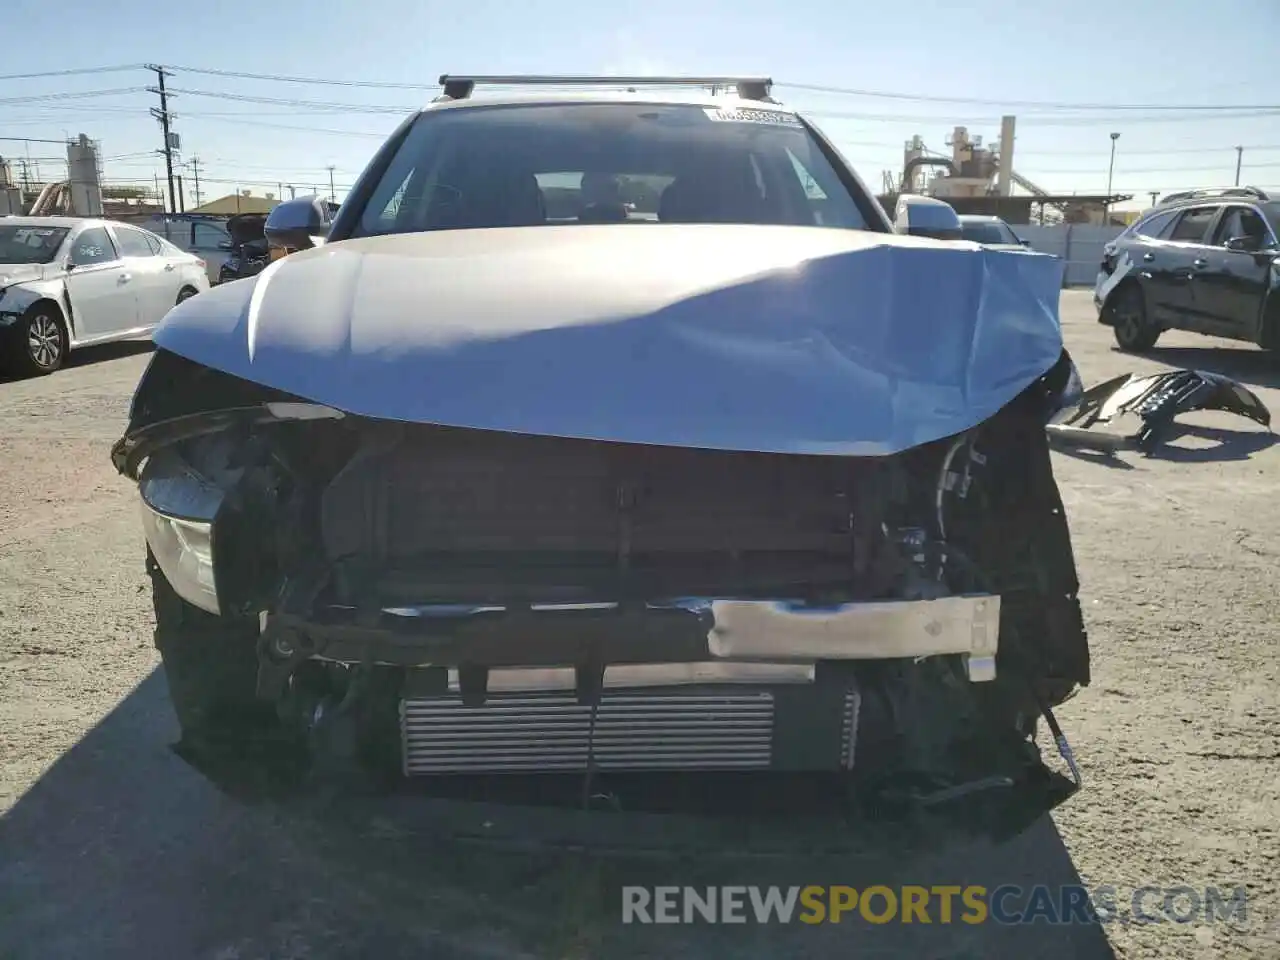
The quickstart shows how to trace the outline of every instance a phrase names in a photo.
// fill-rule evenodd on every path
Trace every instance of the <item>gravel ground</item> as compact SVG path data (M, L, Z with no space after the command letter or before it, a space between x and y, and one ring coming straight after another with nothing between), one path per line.
M409 799L383 805L303 806L220 790L167 749L176 735L150 639L151 621L133 493L107 462L147 351L135 344L86 352L56 376L0 386L0 958L185 958L490 957L1007 957L1280 958L1280 667L1278 448L1252 423L1216 413L1187 417L1185 433L1151 459L1128 454L1114 462L1057 454L1056 465L1074 532L1095 665L1093 685L1058 712L1084 768L1085 790L1013 841L959 840L943 848L920 836L905 854L884 836L834 840L821 832L807 853L784 853L765 835L646 817L478 807ZM1245 921L1211 924L891 925L623 927L619 885L694 882L704 883L1112 885L1122 900L1141 885L1248 887ZM1195 366L1226 372L1253 386L1280 415L1280 371L1252 347L1172 333L1145 359L1119 355L1093 316L1087 293L1072 291L1062 301L1068 343L1089 383L1132 369ZM666 855L599 854L516 846L513 837L661 847Z

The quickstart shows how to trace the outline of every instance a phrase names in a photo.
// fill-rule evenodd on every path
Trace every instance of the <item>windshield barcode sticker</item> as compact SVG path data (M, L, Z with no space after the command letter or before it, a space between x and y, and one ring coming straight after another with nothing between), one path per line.
M801 121L793 114L776 111L752 109L748 108L728 109L709 107L704 110L709 119L719 122L737 122L760 123L779 125L799 126Z

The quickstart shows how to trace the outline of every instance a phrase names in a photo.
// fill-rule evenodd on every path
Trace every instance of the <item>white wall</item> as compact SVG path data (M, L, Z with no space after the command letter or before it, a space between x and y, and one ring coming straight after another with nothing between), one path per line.
M1018 224L1012 226L1014 232L1028 241L1034 249L1063 257L1066 262L1064 286L1092 286L1095 281L1105 244L1120 234L1125 227L1081 224L1072 224L1045 226Z

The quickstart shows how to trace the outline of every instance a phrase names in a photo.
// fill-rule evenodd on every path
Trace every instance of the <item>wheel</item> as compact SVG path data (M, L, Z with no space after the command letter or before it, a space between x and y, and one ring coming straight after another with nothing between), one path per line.
M176 300L176 304L180 304L194 296L197 295L198 291L190 287L183 287L179 293Z
M275 730L279 725L273 705L256 699L258 625L255 619L222 617L205 611L187 602L172 588L148 548L146 566L151 581L155 619L155 644L162 658L172 705L182 731L182 741L189 745L223 745L234 748Z
M1144 297L1140 288L1134 284L1128 284L1118 291L1110 307L1112 314L1114 336L1119 347L1124 351L1135 352L1147 350L1154 346L1161 333L1160 329L1149 322L1146 311Z
M14 345L11 364L19 375L38 376L51 374L63 365L69 348L69 341L63 320L56 308L46 304L37 304L30 309L17 326L17 341Z

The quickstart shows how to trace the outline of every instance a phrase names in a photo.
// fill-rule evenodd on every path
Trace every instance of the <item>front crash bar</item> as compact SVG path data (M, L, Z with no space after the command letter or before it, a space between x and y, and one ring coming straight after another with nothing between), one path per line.
M402 666L555 667L594 661L623 664L720 661L813 663L822 660L915 659L941 655L962 655L972 682L994 680L999 629L1000 597L984 594L925 600L857 602L818 606L796 601L719 598L683 598L632 606L614 603L550 604L521 607L434 604L365 613L349 607L323 607L307 616L283 612L264 616L264 638L283 655L295 652L342 662L376 662Z

